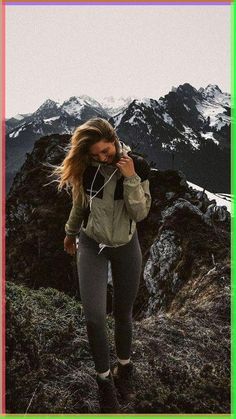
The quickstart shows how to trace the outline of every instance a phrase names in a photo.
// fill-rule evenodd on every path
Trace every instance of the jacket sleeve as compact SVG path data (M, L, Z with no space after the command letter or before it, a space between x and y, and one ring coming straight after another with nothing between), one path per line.
M146 218L149 212L151 205L151 196L149 188L149 180L150 168L147 162L143 159L142 169L142 173L140 173L140 177L136 172L134 176L124 178L123 186L124 190L124 199L127 210L130 216L134 221L138 222Z
M79 233L80 229L84 216L84 209L82 205L80 197L79 199L73 202L73 205L69 215L69 217L65 225L65 231L67 236L75 236Z

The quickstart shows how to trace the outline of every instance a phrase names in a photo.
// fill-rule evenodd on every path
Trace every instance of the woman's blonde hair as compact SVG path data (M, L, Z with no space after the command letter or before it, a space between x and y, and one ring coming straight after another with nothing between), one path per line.
M61 165L56 167L53 171L52 175L56 175L58 181L58 185L57 187L60 192L65 185L67 192L70 187L72 188L72 193L73 201L77 200L80 196L82 205L86 205L86 196L83 187L83 174L90 161L89 150L92 145L102 140L109 142L115 142L116 149L118 150L118 137L115 130L109 122L102 118L92 118L76 128L72 135L69 150Z

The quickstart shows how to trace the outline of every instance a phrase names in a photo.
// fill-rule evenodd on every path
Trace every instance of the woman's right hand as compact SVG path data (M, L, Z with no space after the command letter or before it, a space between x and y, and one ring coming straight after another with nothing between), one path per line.
M74 236L66 236L64 240L64 250L71 255L74 255L76 252L76 237Z

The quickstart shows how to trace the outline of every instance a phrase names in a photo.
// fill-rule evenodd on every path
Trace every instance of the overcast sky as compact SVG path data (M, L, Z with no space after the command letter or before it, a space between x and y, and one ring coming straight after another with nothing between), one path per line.
M8 5L6 15L6 117L21 113L33 112L48 98L61 101L73 95L87 94L98 100L106 96L121 96L148 97L156 99L170 91L172 87L187 82L197 88L205 87L209 84L218 84L222 91L230 92L230 5L213 5L209 6L199 5L163 6L159 5L93 6L57 6L12 6Z

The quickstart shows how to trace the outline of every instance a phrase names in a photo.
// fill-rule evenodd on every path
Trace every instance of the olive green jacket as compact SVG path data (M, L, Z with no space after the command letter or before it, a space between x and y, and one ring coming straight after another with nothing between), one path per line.
M83 186L88 200L93 199L86 208L82 208L81 198L74 202L65 226L65 231L68 236L74 236L78 235L81 228L91 239L108 246L118 246L123 245L130 241L136 229L136 223L147 217L151 204L151 197L149 187L149 180L150 168L148 163L141 157L132 153L129 147L123 143L119 142L120 151L128 154L134 160L135 175L128 177L124 177L120 171L115 166L102 164L98 162L94 161L86 168L83 178Z

